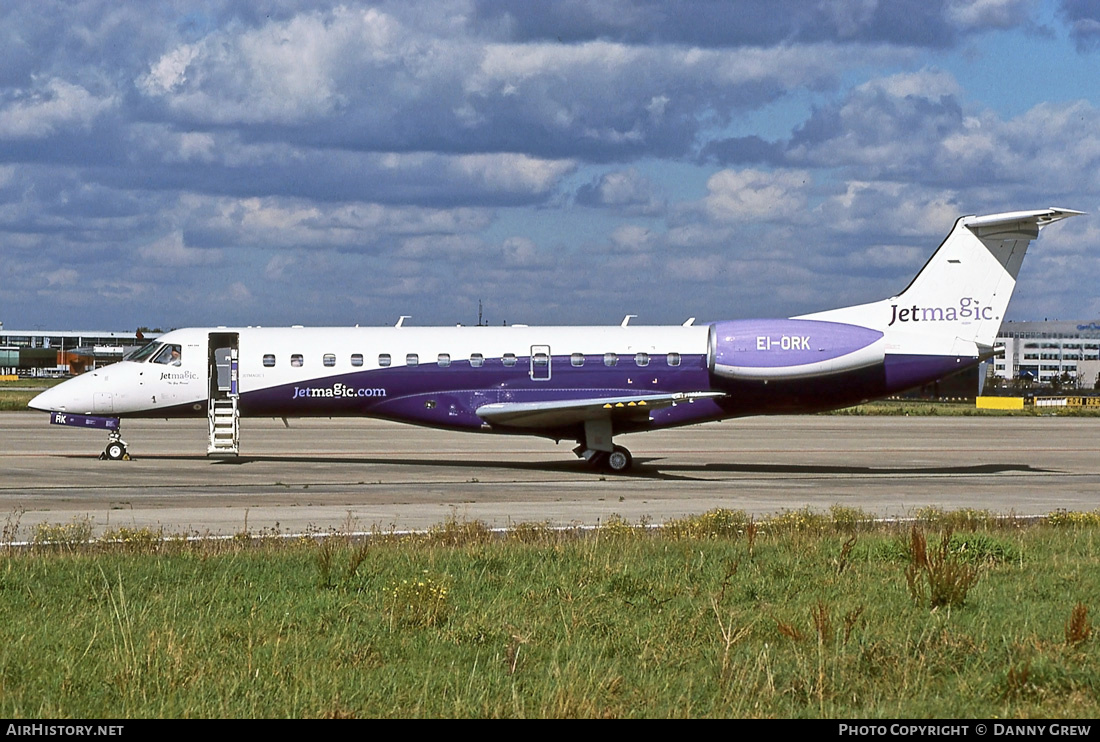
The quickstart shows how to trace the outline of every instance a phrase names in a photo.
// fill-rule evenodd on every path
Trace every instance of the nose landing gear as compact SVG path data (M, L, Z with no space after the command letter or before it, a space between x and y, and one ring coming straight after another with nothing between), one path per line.
M103 452L100 456L100 460L131 460L127 450L127 445L121 438L120 430L116 429L110 432L108 442Z

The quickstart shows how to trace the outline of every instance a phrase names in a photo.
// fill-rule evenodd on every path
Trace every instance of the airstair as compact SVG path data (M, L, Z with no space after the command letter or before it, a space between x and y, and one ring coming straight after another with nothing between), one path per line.
M208 412L209 424L209 434L208 455L221 455L236 456L239 452L239 419L237 407L237 397L233 396L225 399L211 399Z
M208 456L237 456L239 452L239 436L240 432L238 402L239 398L238 379L238 335L234 333L211 333L209 338L210 384L208 410L209 433Z

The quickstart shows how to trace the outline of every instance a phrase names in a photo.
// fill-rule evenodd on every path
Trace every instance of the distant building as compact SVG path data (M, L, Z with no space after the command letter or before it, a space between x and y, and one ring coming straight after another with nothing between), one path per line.
M1100 321L1055 321L1003 322L995 344L996 349L1003 350L1003 356L993 360L993 376L1009 382L1018 378L1041 384L1050 384L1052 380L1071 379L1072 387L1092 389L1096 381L1097 362L1100 362Z
M25 330L5 330L0 323L0 374L59 374L78 373L120 360L124 354L136 347L143 346L162 333L149 333L139 337L137 332Z

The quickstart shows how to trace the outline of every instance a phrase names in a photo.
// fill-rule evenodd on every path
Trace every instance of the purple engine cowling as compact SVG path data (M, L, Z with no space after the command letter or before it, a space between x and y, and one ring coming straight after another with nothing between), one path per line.
M710 364L712 372L725 378L764 380L795 379L850 371L882 363L885 355L882 332L859 326L826 321L789 319L768 320L763 319L713 322L710 340Z

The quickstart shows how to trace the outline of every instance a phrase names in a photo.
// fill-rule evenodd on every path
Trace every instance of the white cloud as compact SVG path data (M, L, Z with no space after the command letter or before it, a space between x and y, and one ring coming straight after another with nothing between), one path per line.
M138 254L146 261L152 264L172 268L187 268L220 263L222 259L221 250L188 247L185 243L182 232L176 231L162 238L138 248Z
M912 96L931 99L946 96L958 96L964 91L952 74L945 71L932 68L926 68L917 72L909 73L901 73L886 77L873 79L856 87L856 93L879 91L896 98L904 98Z
M705 200L705 208L709 217L720 222L732 222L744 220L789 220L793 214L804 210L807 202L807 191L811 184L811 175L806 171L789 171L767 172L752 169L738 171L726 169L710 177L707 183L708 195Z
M947 19L965 28L1009 27L1019 24L1021 19L1026 19L1034 4L1029 0L949 0L946 9Z
M82 87L58 78L52 78L30 91L24 91L11 103L0 107L0 138L15 139L40 139L69 128L88 128L98 116L118 105L114 96L98 97Z
M575 169L575 164L568 160L549 160L511 153L493 153L460 156L450 160L445 164L449 170L480 183L489 189L507 191L518 191L534 193L545 193L561 178Z
M46 274L45 277L49 286L54 287L64 287L76 285L80 275L78 272L70 268L60 268Z

